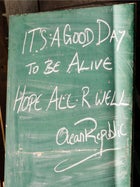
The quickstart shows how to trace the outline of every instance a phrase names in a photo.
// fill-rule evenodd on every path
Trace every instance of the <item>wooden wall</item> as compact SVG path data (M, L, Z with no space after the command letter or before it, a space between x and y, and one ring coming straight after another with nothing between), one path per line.
M7 74L7 70L8 48L8 20L10 15L28 13L38 12L45 11L50 11L58 9L64 9L78 7L87 6L91 6L108 5L116 3L121 3L136 2L137 4L137 9L136 16L137 14L136 29L136 33L140 33L140 1L138 0L131 1L129 0L118 0L120 1L112 0L0 0L0 105L2 113L1 119L2 119L4 126L4 130L5 128L6 100L6 96ZM136 159L139 162L140 149L138 145L138 141L140 140L140 129L139 125L140 107L140 85L138 80L138 76L139 72L138 65L139 58L137 54L140 50L140 39L139 34L136 34L136 76L134 84L135 84L136 88L136 93L134 101L135 105L134 110L135 115L134 134L134 148L135 146L134 163ZM2 138L2 133L0 130L0 181L2 181L4 177L4 147ZM138 169L136 164L134 168L134 180L138 175L140 178L140 169ZM140 164L139 167L140 168Z

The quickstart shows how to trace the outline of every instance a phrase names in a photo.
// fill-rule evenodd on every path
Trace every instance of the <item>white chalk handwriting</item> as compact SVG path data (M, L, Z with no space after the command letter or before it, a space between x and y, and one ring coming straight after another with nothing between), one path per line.
M122 42L127 31L119 29L113 29L109 23L105 20L101 19L97 19L96 22L96 27L93 28L91 22L91 27L86 27L86 26L79 31L80 30L74 30L73 26L72 25L68 23L63 26L64 27L57 26L52 30L48 27L39 27L31 29L32 30L25 31L25 33L22 46L22 52L21 52L23 55L27 53L38 53L49 48L55 47L59 48L63 46L67 46L76 45L80 46L83 48L87 47L93 44L97 47L104 44L106 42L111 43L112 41L116 42L116 51L119 51Z
M24 87L18 86L14 100L13 111L16 111L17 113L22 112L26 112L24 111L31 112L32 110L36 111L40 111L45 110L46 112L50 110L51 107L55 111L64 110L68 110L73 109L77 107L92 109L94 109L94 107L103 106L108 106L125 107L129 106L129 102L128 102L126 97L125 90L122 90L122 92L118 94L116 90L110 90L112 89L101 91L102 92L98 91L96 93L92 93L92 92L88 86L83 86L82 88L78 88L80 89L80 95L75 95L70 92L68 92L62 93L59 88L59 86L55 86L52 90L48 97L47 88L46 91L46 95L40 92L41 93L29 92L27 91L27 87L25 84ZM41 100L43 96L43 102L42 104Z
M56 136L56 143L58 146L62 146L66 144L74 145L77 144L77 145L82 143L83 144L91 140L93 145L93 149L93 151L95 147L97 150L97 151L83 159L77 162L66 167L65 166L65 162L68 162L68 159L64 160L60 162L54 167L54 171L57 172L62 172L66 171L83 163L93 158L98 156L102 157L103 153L106 152L114 151L120 149L115 147L113 148L104 148L104 145L105 141L110 141L116 138L119 138L123 136L127 136L127 134L125 130L125 126L122 122L118 125L115 120L111 121L113 122L107 121L107 124L104 124L103 128L100 130L98 130L98 126L100 126L95 118L89 117L87 117L82 119L74 123L74 126L73 133L70 133L68 128L64 127L61 128L57 131ZM76 131L75 130L76 126L83 126L81 125L85 123L87 123L86 128L81 129L80 127L80 133L75 133ZM59 167L61 164L61 169L59 169ZM89 121L91 124L93 125L89 125ZM92 150L92 147L90 147L91 148ZM64 168L63 166L64 163Z

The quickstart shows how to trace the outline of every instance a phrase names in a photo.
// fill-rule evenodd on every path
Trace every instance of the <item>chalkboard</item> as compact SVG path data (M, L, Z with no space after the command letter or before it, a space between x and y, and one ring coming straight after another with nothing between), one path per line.
M6 135L5 181L5 187L56 187L60 186L65 187L130 187L131 183L132 120L133 77L134 35L134 4L122 4L109 6L84 8L38 13L10 16L8 75L7 98Z

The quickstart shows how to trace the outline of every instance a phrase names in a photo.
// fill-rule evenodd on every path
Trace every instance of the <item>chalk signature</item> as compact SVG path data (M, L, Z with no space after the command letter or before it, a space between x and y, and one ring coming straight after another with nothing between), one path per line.
M61 169L59 169L60 166L64 166L62 165L70 160L68 159L66 159L60 162L54 167L54 171L58 173L66 171L79 165L93 158L98 156L102 157L103 153L108 152L115 151L120 149L122 148L116 148L118 147L104 149L104 143L105 139L107 141L112 140L116 138L120 138L122 136L127 136L127 134L125 131L124 124L122 123L118 125L114 119L112 123L112 126L110 121L107 122L107 128L102 129L99 131L97 131L98 127L98 124L95 118L88 117L80 120L75 123L74 122L74 126L80 125L85 122L91 122L93 126L94 127L89 129L85 128L84 127L83 131L80 131L79 134L73 134L75 133L70 134L69 130L65 127L60 128L57 133L56 136L56 144L60 146L66 144L75 145L73 144L81 143L85 143L89 141L89 140L93 140L92 142L96 145L100 146L99 147L95 153L90 155L83 159L73 164L68 166Z

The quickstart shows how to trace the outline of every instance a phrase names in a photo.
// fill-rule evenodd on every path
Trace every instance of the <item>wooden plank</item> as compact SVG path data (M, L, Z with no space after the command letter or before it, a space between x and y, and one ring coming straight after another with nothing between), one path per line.
M13 0L15 1L11 0L5 0L6 16L8 17L9 15L20 14L33 12L37 12L38 10L38 1L36 0Z
M0 100L1 114L3 117L3 125L5 124L5 120L6 106L6 93L7 77L7 55L8 57L7 52L8 52L7 47L7 38L6 40L7 32L7 21L5 17L3 15L4 11L5 13L4 6L4 2L2 1L0 1L0 8L1 6L0 13ZM2 137L0 137L0 141L2 142ZM2 148L3 150L3 146L1 148L0 146L0 150ZM4 174L1 174L1 178L2 176ZM0 165L2 161L3 160L1 160ZM0 133L1 135L1 131Z
M78 6L88 5L92 3L96 3L98 2L99 4L99 1L95 0L66 0L68 1L64 0L54 0L52 4L52 0L46 0L48 1L43 0L39 0L39 3L40 11L53 10L57 9L70 8L77 6Z
M119 3L126 2L124 3L129 2L131 1L129 0L128 1L124 0L119 1L113 0L105 0L107 1L103 0L53 0L55 1L49 0L39 0L39 5L40 11L46 11L51 10L62 9L76 7L81 7L86 5L87 6L91 6L91 5L95 6L104 5L108 5L116 3L116 4Z
M4 24L5 26L4 22L7 21L3 19L6 19L1 15L3 14L3 10L0 10L0 80L4 80L5 82L6 78L6 72L7 66L6 68L7 64L7 42L5 37L7 32L6 30L5 32L5 28Z
M0 123L2 136L3 143L4 151L5 149L5 138L4 127L2 115L1 106L0 108Z

